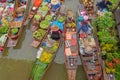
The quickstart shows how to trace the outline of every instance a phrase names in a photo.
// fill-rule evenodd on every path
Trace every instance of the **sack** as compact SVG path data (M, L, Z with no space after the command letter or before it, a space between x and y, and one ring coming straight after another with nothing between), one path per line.
M60 35L59 32L52 32L51 37L53 40L59 40L60 39Z
M34 5L35 7L39 7L39 6L42 2L42 0L34 0Z

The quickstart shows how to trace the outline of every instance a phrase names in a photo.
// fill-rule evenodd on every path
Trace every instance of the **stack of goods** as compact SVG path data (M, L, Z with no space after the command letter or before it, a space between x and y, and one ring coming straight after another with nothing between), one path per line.
M94 13L94 1L92 0L85 0L84 3L85 7L85 11L86 10L88 14L93 15Z
M76 55L77 48L76 45L77 44L76 40L77 42L76 33L66 33L66 39L65 43L66 49L65 47L65 52L67 56L74 55Z

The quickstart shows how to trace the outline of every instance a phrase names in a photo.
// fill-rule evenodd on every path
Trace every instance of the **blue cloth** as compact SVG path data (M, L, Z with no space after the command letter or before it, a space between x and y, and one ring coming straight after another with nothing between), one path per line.
M15 17L14 21L22 21L23 20L23 16L20 16L16 18Z
M0 24L1 26L2 22L0 19Z
M100 1L102 2L97 3L97 5L95 6L97 6L103 10L104 9L110 10L108 8L108 5L112 5L113 4L109 1L106 2L106 4L105 4L105 0Z
M79 16L77 20L79 23L79 21L83 21L83 19L84 21L83 16Z
M46 0L44 1L50 3L50 0Z
M56 9L60 8L61 5L60 2L55 5L51 4L50 6L51 6L52 11L56 11Z
M88 24L84 26L82 25L78 22L77 25L77 30L78 32L82 30L83 32L87 32L89 28L90 28L92 27Z
M64 24L63 23L58 21L57 19L56 21L54 21L51 25L51 26L55 25L58 26L61 31L63 31Z

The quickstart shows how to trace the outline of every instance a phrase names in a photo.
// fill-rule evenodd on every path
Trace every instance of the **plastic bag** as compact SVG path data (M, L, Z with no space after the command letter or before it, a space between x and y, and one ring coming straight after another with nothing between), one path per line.
M34 5L35 7L39 7L39 6L42 2L42 0L34 0Z

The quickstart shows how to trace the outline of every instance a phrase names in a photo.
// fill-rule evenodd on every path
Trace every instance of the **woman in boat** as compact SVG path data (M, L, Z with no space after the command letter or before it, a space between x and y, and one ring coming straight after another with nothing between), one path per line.
M86 34L90 34L92 32L90 23L86 20L88 20L88 16L79 16L77 22L77 30L79 34L85 33Z
M57 13L61 6L60 1L58 0L51 0L50 4L49 5L50 9L51 7L51 13L55 14L56 13Z
M98 2L96 6L101 10L99 11L107 10L108 11L109 10L108 5L112 5L112 3L108 0L103 0L99 2Z
M59 40L60 38L60 36L62 32L59 28L59 27L55 25L51 27L51 38L54 40Z

